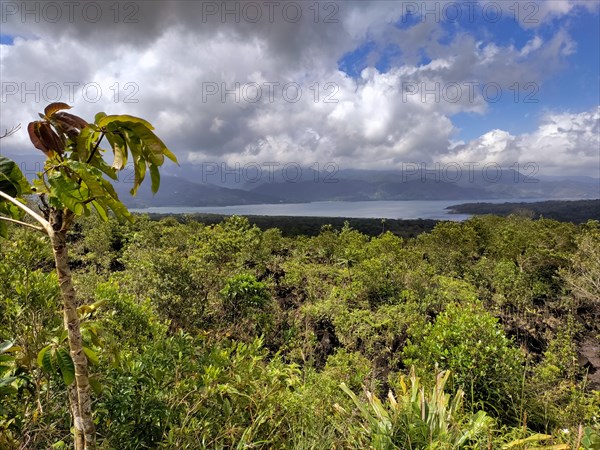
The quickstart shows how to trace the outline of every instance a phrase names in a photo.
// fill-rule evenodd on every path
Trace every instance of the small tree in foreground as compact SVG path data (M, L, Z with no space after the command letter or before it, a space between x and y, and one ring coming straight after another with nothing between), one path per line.
M133 116L97 114L92 124L79 117L63 111L72 107L63 103L54 103L47 106L40 120L28 124L28 132L33 145L47 156L44 168L31 187L14 161L0 155L0 236L7 238L7 222L19 224L46 234L51 241L63 303L64 326L67 331L70 358L63 358L58 362L68 387L68 394L75 433L75 449L88 450L96 448L95 429L92 417L88 363L84 350L77 310L78 304L69 266L66 236L76 216L90 214L93 210L105 221L111 211L119 221L132 220L132 216L120 200L110 181L117 180L117 175L131 158L134 170L134 182L130 194L135 195L147 172L150 173L152 193L157 193L160 182L159 168L167 157L177 164L177 159L154 133L151 123ZM41 214L28 207L22 199L26 194L35 194L39 197ZM100 146L105 137L112 151L107 151ZM107 163L104 157L108 152L113 154L112 164ZM25 215L29 215L37 224L22 221Z

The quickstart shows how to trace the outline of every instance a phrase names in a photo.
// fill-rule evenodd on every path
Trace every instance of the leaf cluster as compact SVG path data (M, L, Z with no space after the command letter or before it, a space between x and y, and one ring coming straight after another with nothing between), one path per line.
M165 157L177 163L177 158L153 132L153 126L144 119L128 115L108 115L102 112L96 114L94 122L88 123L81 117L65 112L70 106L63 103L54 103L47 106L39 120L28 124L28 132L33 145L47 156L43 172L34 183L34 192L46 197L49 205L57 209L66 209L77 215L88 215L93 208L104 221L111 210L119 221L133 219L120 200L110 180L118 181L118 172L124 169L130 159L134 170L134 182L130 192L134 196L149 171L153 194L158 191L160 184L160 174L158 169L164 162ZM105 155L112 153L112 164L105 161ZM102 147L104 139L109 146L109 150Z

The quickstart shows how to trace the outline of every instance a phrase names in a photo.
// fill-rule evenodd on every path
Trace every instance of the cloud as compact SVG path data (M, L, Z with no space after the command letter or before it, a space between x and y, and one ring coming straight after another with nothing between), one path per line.
M126 10L121 3L116 11L107 3L82 1L78 15L90 4L102 5L102 17L96 22L80 19L71 22L23 21L19 14L10 15L2 32L17 35L13 46L1 46L2 81L18 91L8 96L3 84L1 129L29 122L50 101L51 87L58 83L66 96L68 87L78 83L72 97L59 99L75 105L75 113L91 119L97 111L132 114L148 118L181 160L245 162L291 161L306 164L336 162L345 167L387 168L407 160L430 161L462 151L484 157L486 147L491 154L520 156L519 137L495 131L478 142L452 148L458 132L451 119L457 113L485 114L490 108L481 86L495 84L505 91L515 83L542 82L562 67L576 45L565 29L557 27L551 35L533 35L521 47L484 40L461 28L450 34L439 22L427 21L396 27L403 13L400 1L326 3L279 2L271 21L263 2L260 21L248 20L252 11L243 12L245 2L128 2L139 9ZM339 70L337 61L369 40L376 42L376 52L392 44L401 50L384 72L375 68L373 63L354 78ZM24 132L1 145L20 152L31 147ZM567 14L579 8L568 4L552 8L551 15ZM285 5L301 5L302 20L291 20L295 10ZM125 16L133 11L136 22L125 22ZM216 4L218 11L205 9Z
M498 164L504 167L512 167L516 162L522 166L528 163L534 163L539 167L541 173L562 175L573 174L585 174L596 177L600 174L600 106L589 111L578 113L546 113L535 131L514 136L504 130L493 130L465 144L457 145L441 161L445 163L456 162L460 163L475 162L482 164Z
M600 9L600 3L593 0L553 0L549 1L541 0L533 2L523 2L521 7L519 7L519 13L518 18L521 25L525 28L535 28L547 24L547 23L567 15L597 13Z

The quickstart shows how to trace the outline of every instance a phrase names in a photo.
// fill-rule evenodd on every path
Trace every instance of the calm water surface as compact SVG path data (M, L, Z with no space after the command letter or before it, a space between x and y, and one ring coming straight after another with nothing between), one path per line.
M463 203L474 203L478 200L415 200L413 201L378 201L344 202L336 201L289 204L268 204L215 207L154 207L143 209L131 209L132 212L145 213L176 214L209 213L229 215L298 216L329 217L368 218L404 219L428 219L461 221L471 216L467 214L448 214L446 207ZM505 199L481 200L491 203L544 201L544 199Z

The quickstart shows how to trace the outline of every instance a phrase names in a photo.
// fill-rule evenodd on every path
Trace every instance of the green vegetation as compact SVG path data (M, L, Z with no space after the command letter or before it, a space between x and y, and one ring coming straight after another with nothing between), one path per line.
M63 329L38 353L37 364L50 374L59 368L67 391L74 432L75 450L96 450L96 433L92 410L91 391L97 383L89 374L88 365L98 361L98 357L84 337L85 331L93 337L98 334L93 327L82 326L79 308L80 304L74 287L69 260L67 235L77 217L95 212L102 220L108 221L110 213L120 221L134 220L119 198L110 180L116 180L118 172L124 169L128 158L133 159L135 176L131 192L134 196L149 170L153 193L157 192L160 184L159 168L166 157L178 161L154 133L151 123L133 116L97 114L92 124L79 117L63 111L72 108L64 103L52 103L45 108L40 120L29 123L27 129L32 144L46 156L43 172L38 173L32 187L13 161L0 154L0 238L8 238L7 223L16 224L45 234L51 246L57 277L56 281L62 297ZM39 213L27 206L23 196L33 193L37 195ZM110 166L103 157L107 151L100 146L105 137L112 149L113 162ZM94 306L85 305L83 311L94 311ZM36 223L23 222L25 216ZM13 346L8 340L4 345L9 349Z
M1 155L0 159L0 295L0 450L17 449L267 448L480 449L600 449L600 225L596 220L577 225L523 216L473 218L463 223L441 222L429 232L410 239L385 230L371 237L349 226L324 225L317 235L284 236L279 229L262 230L241 216L208 225L189 218L133 221L110 184L130 155L135 161L134 195L149 170L153 193L158 190L164 156L177 161L142 118L97 114L94 124L62 111L70 106L60 103L47 106L41 120L28 124L31 141L48 159L32 189L14 163ZM105 137L110 143L115 162L109 167L100 144ZM23 196L34 192L40 204L28 206Z
M600 199L593 200L575 200L571 201L557 200L530 203L522 202L490 203L469 203L451 206L447 208L451 213L472 214L490 214L506 216L513 214L518 214L528 216L534 218L544 217L560 221L568 221L576 223L583 223L589 220L600 220ZM596 186L598 189L598 182Z
M424 232L430 232L439 221L431 219L385 219L363 218L326 217L276 216L247 216L249 222L264 231L273 228L279 229L283 236L290 237L301 235L314 236L320 234L322 227L329 225L338 229L342 228L347 221L353 229L369 236L377 236L387 231L404 238L415 237ZM214 225L223 221L230 216L217 214L193 213L195 214L173 215L178 221L195 220L208 225ZM160 220L172 216L163 214L149 213L149 217L156 220Z
M406 240L389 232L370 237L350 227L324 226L318 235L286 237L277 229L262 230L237 216L208 226L191 218L152 220L142 215L133 223L103 222L93 216L79 218L67 235L74 283L81 301L78 307L83 342L90 367L94 419L99 449L253 448L496 449L600 449L600 395L593 358L580 360L584 343L598 344L600 336L600 225L594 221L579 225L519 217L477 217L461 223L441 222L430 232ZM0 252L0 434L0 449L72 448L74 444L66 381L65 334L60 316L61 300L52 251L45 236L9 223Z

